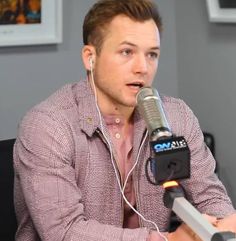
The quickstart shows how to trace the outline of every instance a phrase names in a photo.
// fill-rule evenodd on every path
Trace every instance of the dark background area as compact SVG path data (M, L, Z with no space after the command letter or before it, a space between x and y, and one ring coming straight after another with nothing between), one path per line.
M219 0L220 7L223 8L236 8L236 0Z

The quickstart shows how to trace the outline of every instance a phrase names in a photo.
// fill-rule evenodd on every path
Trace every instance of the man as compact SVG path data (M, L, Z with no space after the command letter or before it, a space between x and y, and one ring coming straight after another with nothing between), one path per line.
M35 107L26 115L21 124L15 147L14 159L15 171L15 204L19 226L15 240L54 240L111 241L115 240L130 241L153 241L166 240L165 236L170 240L194 240L194 235L183 225L171 234L167 234L170 212L163 204L163 191L161 187L152 185L147 181L144 169L146 161L150 155L149 141L145 123L136 110L136 96L141 87L151 85L157 70L160 51L160 32L162 28L161 19L153 2L146 0L101 0L94 5L85 17L83 29L84 43L82 58L88 74L88 79L72 85L67 85L46 100ZM225 229L230 222L230 231L236 231L235 222L236 218L235 211L226 193L225 189L214 174L214 159L204 144L202 133L196 118L183 101L169 97L163 97L163 103L171 128L176 135L184 135L191 150L192 175L190 179L181 181L189 199L200 212L210 215L209 219L213 223L224 217L221 228Z

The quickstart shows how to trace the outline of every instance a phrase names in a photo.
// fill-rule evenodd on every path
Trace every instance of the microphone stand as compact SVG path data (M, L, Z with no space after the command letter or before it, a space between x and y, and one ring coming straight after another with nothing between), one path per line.
M164 198L163 198L165 206L172 209L177 215L179 217L200 237L204 241L236 241L235 234L231 232L220 232L202 216L202 214L187 201L185 197L182 189L177 182L173 182L169 183L168 182L163 184L165 191Z
M174 136L150 142L152 157L150 157L146 163L146 175L149 182L154 185L163 185L165 192L163 197L164 205L169 208L174 212L204 241L236 241L236 235L232 232L221 232L205 219L201 213L185 198L185 194L183 188L177 183L176 179L185 179L190 177L190 152L184 137L172 137ZM148 165L149 165L152 173L155 179L155 183L149 176Z

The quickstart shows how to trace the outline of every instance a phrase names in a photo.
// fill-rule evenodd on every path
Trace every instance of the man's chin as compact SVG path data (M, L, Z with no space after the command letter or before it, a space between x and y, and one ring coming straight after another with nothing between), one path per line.
M130 108L135 108L137 104L136 102L136 98L133 102L133 100L128 102L127 100L126 106Z

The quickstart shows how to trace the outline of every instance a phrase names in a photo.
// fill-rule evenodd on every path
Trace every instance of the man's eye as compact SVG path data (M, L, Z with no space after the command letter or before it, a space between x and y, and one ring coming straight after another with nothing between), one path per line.
M132 50L128 49L123 50L121 51L122 55L127 56L131 54L132 54Z
M152 59L157 59L159 55L157 54L159 53L153 52L152 52L148 54L148 57Z

